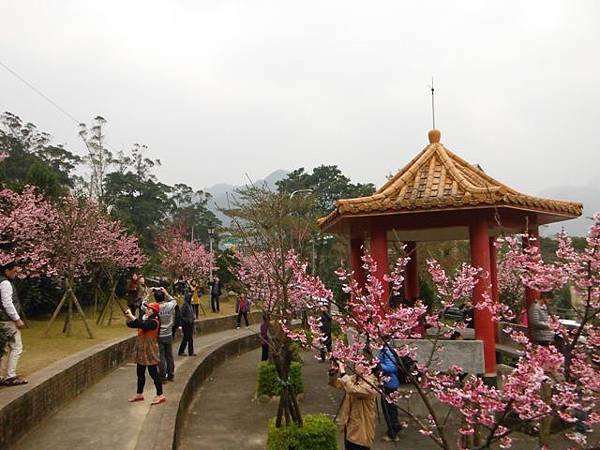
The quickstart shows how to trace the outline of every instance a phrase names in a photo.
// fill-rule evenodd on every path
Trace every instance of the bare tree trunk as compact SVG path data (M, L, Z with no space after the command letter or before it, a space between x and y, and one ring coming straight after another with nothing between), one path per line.
M80 304L73 291L71 289L72 301L73 302L74 302L77 309L82 318L85 327L87 332L90 339L93 339L93 335L86 319L83 311Z
M103 303L99 314L97 318L96 323L98 325L102 324L104 321L104 317L105 317L108 306L110 299L111 298L107 298L107 300Z
M292 423L292 422L299 426L303 425L300 409L296 397L295 391L291 385L289 380L289 376L292 359L292 353L289 347L289 342L286 340L281 349L278 356L273 358L273 362L275 365L282 387L278 410L276 420L276 427L281 427L284 419L286 427Z
M58 305L54 311L52 316L43 334L44 337L47 337L49 331L52 325L56 319L62 308L66 299L68 291L65 291Z
M110 294L107 299L102 306L102 310L96 322L98 324L103 324L106 318L106 314L110 311L110 315L108 319L108 325L110 326L112 322L114 309L114 305L115 303L124 314L124 309L119 302L115 292L116 288L116 282L113 281Z
M110 313L108 321L108 325L109 327L112 323L114 307L114 301L115 301L113 292L112 291L109 297L110 309Z
M64 334L66 332L67 337L70 337L71 333L72 318L73 310L73 297L74 295L71 288L70 287L68 293L69 291L68 306L68 312L67 317L65 323L65 329L63 330Z

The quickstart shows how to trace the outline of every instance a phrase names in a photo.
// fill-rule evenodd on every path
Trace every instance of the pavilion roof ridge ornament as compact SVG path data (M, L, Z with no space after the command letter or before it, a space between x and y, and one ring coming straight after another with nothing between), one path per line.
M441 142L441 132L434 128L428 132L429 144L413 159L371 196L338 200L334 211L318 222L325 228L345 216L362 216L448 209L466 209L485 206L504 206L520 208L528 208L570 218L579 216L582 212L582 205L578 203L534 197L519 192L498 181L487 174L477 166L469 163L446 148Z

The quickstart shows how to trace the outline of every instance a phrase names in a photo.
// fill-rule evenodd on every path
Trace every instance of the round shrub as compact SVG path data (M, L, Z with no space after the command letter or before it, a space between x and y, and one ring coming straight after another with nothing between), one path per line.
M299 427L295 425L285 426L278 428L275 427L275 418L272 418L269 423L269 427L267 445L267 450L337 450L337 428L333 420L326 415L322 414L316 414L303 416L303 426Z
M266 395L270 397L280 395L282 386L279 380L276 368L274 364L268 361L262 361L258 363L257 386L257 396ZM304 391L302 378L302 364L294 361L291 365L289 374L289 378L296 394L302 393Z

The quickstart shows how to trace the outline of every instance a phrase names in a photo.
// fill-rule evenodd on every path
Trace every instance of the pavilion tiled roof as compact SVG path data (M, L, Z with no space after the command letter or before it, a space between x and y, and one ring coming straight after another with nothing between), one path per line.
M343 216L360 216L407 212L429 211L443 209L461 209L486 206L505 206L528 209L563 216L568 218L581 216L583 207L581 203L541 198L523 194L509 187L489 176L480 168L467 162L440 144L440 132L432 129L429 133L430 144L402 169L371 196L349 199L342 199L337 201L335 210L319 221L322 228L326 227Z

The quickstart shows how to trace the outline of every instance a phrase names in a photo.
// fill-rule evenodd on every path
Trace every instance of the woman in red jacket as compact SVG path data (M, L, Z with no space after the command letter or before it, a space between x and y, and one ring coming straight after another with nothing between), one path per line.
M154 382L156 389L156 396L151 405L156 405L167 401L162 390L162 383L158 374L158 365L160 361L158 342L158 336L160 329L160 322L158 315L160 308L159 303L152 303L150 304L144 304L146 311L142 318L135 318L129 309L125 311L128 327L138 329L138 333L135 345L135 359L137 366L137 393L133 397L129 398L129 402L135 402L144 400L143 392L145 383L145 377L146 367Z

